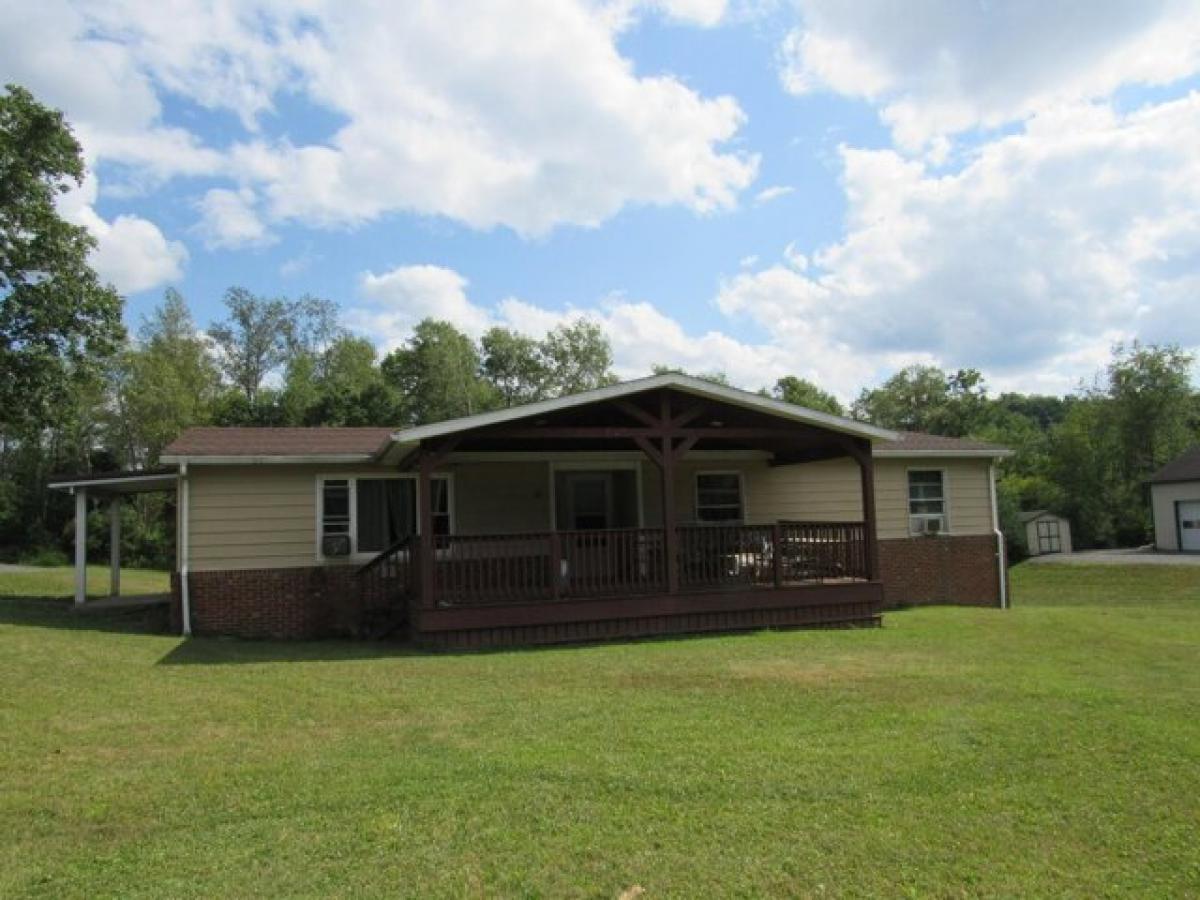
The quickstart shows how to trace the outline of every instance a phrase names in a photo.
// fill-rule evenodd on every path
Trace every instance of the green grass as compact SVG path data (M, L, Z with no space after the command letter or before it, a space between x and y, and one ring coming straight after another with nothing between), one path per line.
M0 570L0 597L74 597L74 567L47 567L27 570ZM128 568L121 568L121 593L126 596L143 594L164 593L170 590L169 573L155 570ZM87 566L88 597L108 596L110 569L106 566Z
M647 898L729 896L1179 896L1200 893L1200 569L1096 572L1030 566L1014 572L1014 610L938 608L888 614L878 630L771 633L475 655L419 655L382 645L323 642L281 645L88 630L59 603L0 601L0 894L48 897L250 895L611 897L640 884Z
M1133 606L1145 608L1178 607L1200 609L1200 566L1186 565L1088 565L1060 563L1021 564L1012 570L1011 579L1015 605L1062 606Z

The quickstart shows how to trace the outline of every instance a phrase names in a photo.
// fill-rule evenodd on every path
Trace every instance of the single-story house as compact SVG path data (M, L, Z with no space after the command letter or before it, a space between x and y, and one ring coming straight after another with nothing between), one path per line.
M1200 446L1196 446L1162 467L1148 479L1155 537L1155 548L1161 551L1182 552L1200 552Z
M1034 510L1020 513L1019 518L1025 528L1027 547L1030 556L1072 552L1070 521L1047 510Z
M678 374L665 374L550 400L412 428L191 428L168 447L161 461L174 467L178 512L178 567L173 579L176 621L184 633L287 637L407 630L414 640L432 646L473 647L764 627L875 624L884 608L925 602L1005 606L1007 587L995 492L994 466L1009 451L989 443L896 432ZM115 493L141 476L125 481L60 480L86 511L86 491Z

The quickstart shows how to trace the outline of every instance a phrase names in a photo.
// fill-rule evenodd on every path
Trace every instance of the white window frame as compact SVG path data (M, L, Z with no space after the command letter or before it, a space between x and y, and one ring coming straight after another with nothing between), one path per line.
M744 473L740 470L732 469L702 469L695 472L693 478L693 515L695 523L707 525L733 525L744 524L746 520L746 503L744 479ZM702 519L700 513L701 506L699 498L701 476L735 476L738 484L738 506L739 516L733 519L716 521Z
M951 535L950 498L950 487L949 470L944 467L928 466L915 466L906 468L905 485L905 500L906 520L909 537L918 537L927 536L924 531L918 532L913 531L913 519L931 520L939 517L942 522L938 535ZM912 473L928 473L937 471L941 476L943 512L939 515L923 513L914 514L912 511L911 478Z
M378 551L359 552L358 547L357 506L357 480L407 479L414 482L414 501L417 505L416 534L420 535L420 484L416 474L404 473L369 473L357 472L352 474L327 473L316 476L315 490L316 498L316 556L319 561L346 561L359 562L368 561L378 555ZM351 554L347 557L328 557L323 554L324 520L324 486L327 481L347 481L349 492L349 501ZM447 484L447 499L450 534L456 534L456 513L454 477L452 472L439 472L432 475L433 480L444 480Z

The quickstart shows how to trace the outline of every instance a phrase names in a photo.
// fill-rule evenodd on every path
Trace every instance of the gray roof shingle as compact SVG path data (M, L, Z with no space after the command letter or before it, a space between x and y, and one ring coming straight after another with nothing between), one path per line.
M1147 480L1151 483L1177 482L1195 480L1200 481L1200 445L1197 445L1163 466Z
M372 455L383 447L395 429L386 427L206 427L188 428L164 450L163 457L246 456L277 456Z

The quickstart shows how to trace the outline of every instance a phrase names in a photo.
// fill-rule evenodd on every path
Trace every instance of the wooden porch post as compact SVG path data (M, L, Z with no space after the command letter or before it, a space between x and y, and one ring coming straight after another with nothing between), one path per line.
M662 459L660 469L662 489L664 544L667 592L673 594L678 592L679 586L678 536L677 532L675 489L675 452L674 441L670 434L665 434L662 439L661 446ZM660 413L663 429L668 428L671 421L671 409L670 392L663 391L660 398Z
M418 501L419 561L420 570L419 589L422 608L434 608L434 596L435 546L433 531L432 499L432 472L435 461L432 455L422 454L418 464L418 484L417 489Z
M673 594L678 592L679 582L678 538L676 516L674 450L672 438L668 436L662 439L662 463L660 467L662 490L665 565L666 571L667 592Z
M121 523L120 519L121 507L121 500L120 495L114 495L109 502L110 530L110 597L120 597L121 538Z
M864 517L864 537L868 578L873 581L879 579L879 571L874 474L874 458L868 443L867 449L858 453L857 458L860 468Z
M86 490L82 487L76 487L75 492L75 531L74 535L75 545L75 591L74 602L76 606L84 605L86 598L87 575L86 570L87 518L87 499Z

